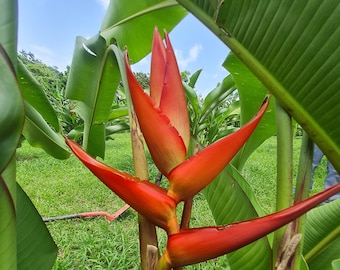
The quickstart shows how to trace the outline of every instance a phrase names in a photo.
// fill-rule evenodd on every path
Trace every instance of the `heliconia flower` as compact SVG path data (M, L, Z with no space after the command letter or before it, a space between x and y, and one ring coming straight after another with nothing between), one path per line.
M98 161L85 152L78 144L68 139L65 140L67 144L73 152L88 169L96 176L108 187L129 205L142 215L158 226L166 230L170 234L178 231L178 224L175 211L176 207L176 204L173 199L166 195L166 190L148 181L137 178L133 176L110 167Z
M170 184L168 192L168 195L175 199L177 203L196 194L211 182L223 169L231 160L250 136L257 126L262 117L266 111L269 103L269 96L267 96L256 116L252 120L235 132L219 140L200 151L176 167L169 173L168 177Z
M170 235L167 244L166 250L159 261L158 269L169 269L173 267L178 267L193 264L211 259L233 251L259 239L294 220L322 202L340 191L340 183L339 183L291 207L273 214L246 221L236 223L224 226L207 227L194 229L186 229L176 234Z
M167 34L165 34L166 46L163 43L159 33L155 29L152 52L152 59L150 79L150 95L146 94L143 89L138 83L132 72L130 67L127 53L125 53L126 72L130 90L131 97L141 130L155 164L162 173L167 176L170 171L185 160L190 139L190 127L185 95L180 75L173 50Z
M135 78L130 67L127 53L125 52L126 71L131 97L140 127L154 162L163 175L169 179L170 185L168 195L175 199L176 203L192 196L201 190L212 181L231 160L253 132L267 108L270 97L266 98L259 112L255 118L236 132L214 143L186 160L187 149L190 141L190 128L185 95L180 75L173 50L167 34L165 34L166 48L164 45L160 35L155 28L152 50L150 84L150 95L146 94Z

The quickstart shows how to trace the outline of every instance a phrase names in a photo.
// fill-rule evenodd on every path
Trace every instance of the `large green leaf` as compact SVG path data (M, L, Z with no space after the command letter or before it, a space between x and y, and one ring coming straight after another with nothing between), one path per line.
M77 37L73 57L66 89L66 95L68 98L80 101L86 104L91 104L96 98L96 90L98 87L100 77L101 67L106 49L106 42L101 36L97 35L88 40L82 37Z
M340 17L340 4L338 0L329 0L325 1L311 0L291 1L293 0L272 1L268 0L252 1L243 0L232 1L177 0L181 4L191 12L206 25L237 55L274 95L285 109L292 115L307 132L312 139L318 144L337 169L340 172L340 127L339 123L340 107L339 103L340 97L340 29L339 25Z
M204 189L204 194L208 202L216 223L220 225L226 224L230 224L235 222L249 219L264 215L264 212L261 208L256 200L252 190L248 183L243 178L239 172L231 164L224 170L218 176L208 187ZM270 269L271 257L271 250L268 238L265 237L253 243L235 251L227 255L231 269L256 269L261 270L266 269Z
M0 115L0 152L1 150L0 159L0 173L3 171L13 155L20 137L23 124L24 116L23 102L19 88L17 84L13 65L11 63L9 58L0 43Z
M7 0L0 0L0 240L0 263L1 269L8 270L16 269L17 259L16 253L15 206L16 191L15 188L16 179L15 174L15 153L23 124L24 116L23 102L21 96L20 91L16 82L15 70L17 43L17 10L18 6L17 1Z
M105 124L109 119L109 114L121 76L116 57L122 57L122 54L118 48L113 45L107 48L105 40L101 36L97 36L89 40L79 37L77 39L76 46L69 76L66 92L67 97L79 101L77 105L77 110L84 121L84 131L83 146L86 151L93 156L99 156L104 158L105 148Z
M340 200L335 200L335 201L311 210L307 215L307 221L304 239L303 251L311 270L322 269L332 269L332 262L340 258Z
M246 124L256 113L264 98L268 92L267 88L263 85L251 71L236 57L234 53L230 53L225 61L223 65L231 74L236 84L240 98L241 110L240 118L241 125ZM233 166L234 164L240 171L252 152L267 139L275 134L275 109L273 97L272 97L267 111L255 131L233 160Z
M17 235L17 261L18 269L51 269L57 256L57 248L45 224L42 220L41 217L25 192L21 188L17 183L17 203L16 201L17 211L16 227Z
M1 174L0 175L0 240L0 261L1 269L8 270L16 269L16 262L17 264L16 255L16 247L15 243L16 239L15 220L15 208L13 199L11 194Z
M24 98L26 102L30 103L43 117L56 131L59 131L60 127L59 121L55 111L46 96L42 87L39 83L27 69L24 65L20 59L18 59L17 72L17 76L18 82Z
M145 0L136 2L132 5L128 5L123 1L111 1L101 27L100 34L88 40L80 37L77 38L75 50L69 76L66 93L67 97L71 99L80 101L77 109L85 123L84 130L83 146L86 151L93 156L99 156L104 158L105 148L105 124L108 120L110 110L120 78L120 74L115 54L117 54L118 47L107 48L111 43L118 44L122 49L127 45L129 52L129 57L132 58L132 62L137 62L151 51L151 44L154 27L157 25L170 31L186 14L185 10L174 1Z
M169 33L187 13L175 0L141 0L136 2L135 0L133 4L128 4L124 1L111 1L101 26L100 34L110 43L112 39L116 41L120 48L127 46L131 60L131 63L136 63L150 52L154 28L157 26L160 30L161 33L165 28Z

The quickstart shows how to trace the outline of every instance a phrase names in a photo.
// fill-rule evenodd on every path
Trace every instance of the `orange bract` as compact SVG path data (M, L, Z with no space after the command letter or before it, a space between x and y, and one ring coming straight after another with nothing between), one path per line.
M169 236L167 247L165 252L160 260L159 264L161 269L169 269L172 267L179 267L200 262L220 256L233 251L259 239L294 220L336 193L340 192L340 183L330 188L319 193L310 198L282 211L269 215L251 220L235 223L230 225L222 226L208 227L193 229L186 229L176 234Z
M269 96L267 96L258 113L252 120L237 131L215 142L197 153L171 171L168 177L169 178L170 186L168 194L178 202L196 194L209 184L225 167L229 163L253 132L267 109L269 101Z
M66 142L75 155L83 162L85 166L107 186L128 204L138 212L160 227L171 233L177 231L178 229L175 211L176 205L173 199L166 195L166 191L158 186L147 181L137 178L108 166L96 160L80 148L78 144L70 140L66 139Z
M152 157L156 165L163 174L167 176L170 171L185 160L190 139L190 129L188 113L185 96L181 79L174 53L167 34L165 34L167 47L165 47L157 30L156 29L153 42L152 60L150 86L150 96L146 94L132 73L129 63L127 53L125 53L126 72L130 90L130 94L140 127Z

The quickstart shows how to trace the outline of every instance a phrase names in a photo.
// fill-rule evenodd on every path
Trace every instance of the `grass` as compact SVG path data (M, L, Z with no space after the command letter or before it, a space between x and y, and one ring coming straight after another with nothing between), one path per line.
M18 181L29 196L42 216L49 217L99 210L113 213L126 204L107 188L88 171L74 156L66 160L57 160L44 153L41 149L33 148L24 142L17 155ZM108 223L104 218L74 219L47 223L47 226L59 249L58 256L53 269L139 269L139 253L137 214L130 208L115 221ZM275 204L275 183L276 163L275 141L273 137L262 145L250 158L244 169L244 174L253 188L260 203L267 212L273 211ZM107 149L105 163L113 167L132 173L133 169L129 134L116 134L114 140L107 142ZM214 224L209 208L202 194L195 197L192 223L193 227L212 225ZM186 269L216 269L217 265L225 269L227 265L225 257L221 257ZM322 189L326 163L324 159L315 174L315 181L313 193ZM166 241L166 235L159 229L160 248L164 248ZM296 139L294 156L297 161L299 148L301 143L300 139ZM152 167L151 178L155 175L156 169Z
M276 199L276 138L272 137L260 146L250 157L247 162L243 171L244 176L253 188L255 195L258 199L262 207L269 213L275 211ZM315 194L323 189L323 183L326 172L326 158L324 157L314 173L314 185L311 194ZM294 173L294 180L298 169L298 166L302 137L296 137L293 142L294 152L293 151Z

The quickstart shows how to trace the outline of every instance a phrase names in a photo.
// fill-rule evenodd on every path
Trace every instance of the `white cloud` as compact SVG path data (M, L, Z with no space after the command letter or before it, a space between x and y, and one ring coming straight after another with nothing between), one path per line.
M56 65L55 63L56 55L54 51L47 47L42 46L38 45L32 45L31 48L32 53L35 55L35 58L40 60L44 63L48 65Z
M110 1L111 0L97 0L103 7L104 9L108 8Z
M54 56L55 54L52 50L46 47L38 45L32 45L32 47L37 53L38 55L38 53L46 56Z
M73 58L58 55L51 49L50 48L38 45L33 45L29 46L29 51L30 51L34 54L35 58L41 61L45 64L49 66L53 66L57 67L59 71L64 71L66 68L66 66L71 64L71 59Z
M195 62L198 57L198 56L202 49L202 46L199 44L195 44L189 51L189 55L186 57L183 56L183 51L179 50L175 50L175 52L178 64L180 69L185 69L188 65L190 63Z

